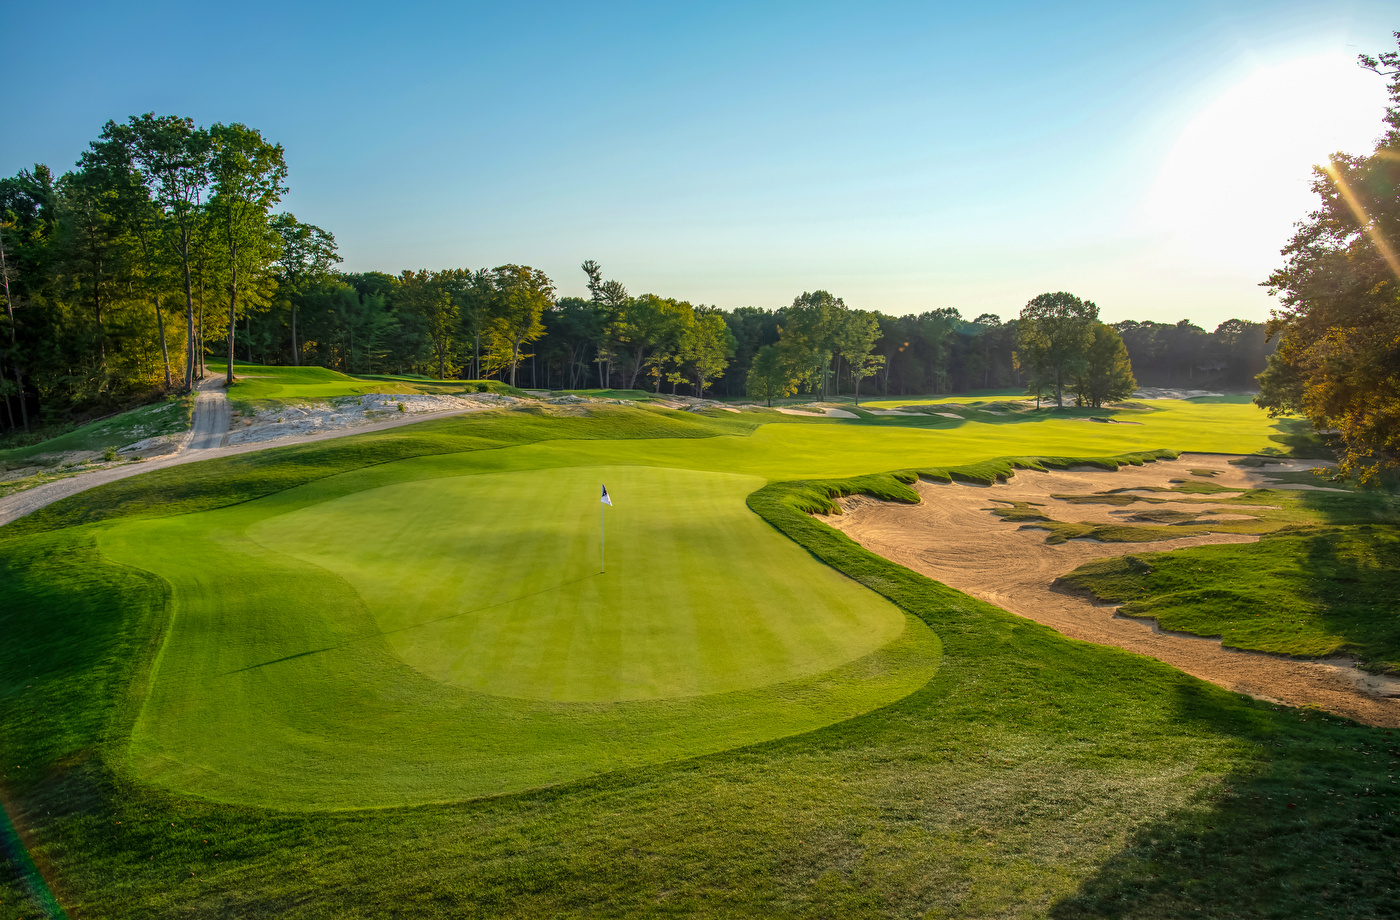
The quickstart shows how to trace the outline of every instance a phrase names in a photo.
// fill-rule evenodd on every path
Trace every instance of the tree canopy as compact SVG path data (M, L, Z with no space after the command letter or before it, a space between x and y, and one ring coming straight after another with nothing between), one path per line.
M1057 406L1062 406L1064 390L1073 378L1084 373L1088 350L1094 339L1094 330L1098 320L1097 305L1066 292L1040 294L1027 303L1020 315L1018 352L1022 365L1030 371L1038 388L1043 387L1054 392Z
M1341 440L1342 469L1365 480L1400 465L1400 259L1395 246L1400 237L1400 53L1389 52L1377 58L1361 55L1361 64L1388 78L1390 102L1384 119L1388 129L1369 156L1333 155L1328 164L1315 168L1313 190L1320 201L1284 249L1285 262L1264 283L1282 302L1267 327L1279 345L1260 378L1261 390L1256 402L1274 415L1293 412L1307 416L1318 429L1336 430Z

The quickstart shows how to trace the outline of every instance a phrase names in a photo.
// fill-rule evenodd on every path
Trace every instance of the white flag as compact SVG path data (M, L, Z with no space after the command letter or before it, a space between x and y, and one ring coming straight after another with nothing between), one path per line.
M603 485L602 490L601 503L612 506L611 500L605 485Z

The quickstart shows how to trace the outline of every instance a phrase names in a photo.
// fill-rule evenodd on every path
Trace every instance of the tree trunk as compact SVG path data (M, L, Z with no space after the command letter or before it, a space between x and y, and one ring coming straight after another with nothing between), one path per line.
M203 347L205 340L203 331L204 327L206 292L206 283L201 269L199 288L199 308L197 316L196 339L199 345L197 361L197 378L203 380L207 375L206 359Z
M97 329L97 339L99 355L99 366L105 367L105 337L102 306L97 277L95 276L93 289L95 318Z
M15 422L15 417L11 397L7 392L5 401L8 418L8 429L13 430L18 427ZM3 360L0 360L0 380L4 379L4 369Z
M292 305L291 339L292 341L292 362L293 366L299 366L299 351L297 343L297 305L294 299Z
M17 345L17 325L15 321L12 296L9 284L9 272L3 244L3 236L0 236L0 278L3 282L3 287L11 329L11 347L9 355L18 389L18 393L24 430L27 434L30 429L22 375L16 354L18 350Z
M187 230L182 233L183 248L182 253L184 284L186 296L187 344L184 390L186 394L192 392L194 379L196 354L194 301L192 279L188 259L189 235Z
M237 257L235 253L231 269L230 300L227 348L226 388L231 387L234 381L234 373L236 318L236 309L238 289Z
M167 342L163 322L163 314L158 293L155 297L155 304L159 337L160 341L164 372L165 388L168 392L172 385Z

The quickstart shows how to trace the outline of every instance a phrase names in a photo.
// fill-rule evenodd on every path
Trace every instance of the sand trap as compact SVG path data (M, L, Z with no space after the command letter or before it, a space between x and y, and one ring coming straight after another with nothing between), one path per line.
M882 416L918 416L923 413L912 412L895 409L869 409L860 407L865 411L873 415Z
M840 408L816 406L801 409L781 407L775 407L776 411L786 414L800 416L855 419L859 417L854 413Z
M1177 399L1181 400L1204 397L1218 397L1224 395L1218 392L1205 390L1155 387L1142 387L1134 392L1132 398L1148 400L1159 399Z
M1018 472L1009 483L993 486L917 483L923 501L918 505L888 503L862 495L840 500L845 514L822 519L884 557L1011 612L1049 626L1070 637L1148 655L1233 691L1295 706L1316 706L1371 724L1400 728L1400 679L1374 676L1358 670L1346 659L1305 661L1223 648L1219 640L1162 632L1151 622L1116 616L1116 606L1099 604L1052 587L1052 581L1089 560L1208 544L1253 542L1257 536L1230 534L1206 534L1148 543L1119 544L1076 539L1057 545L1045 544L1046 532L1006 522L990 513L994 500L1039 502L1047 516L1059 520L1124 520L1124 516L1100 518L1115 512L1173 508L1200 512L1211 506L1191 503L1136 504L1126 507L1072 505L1052 498L1051 494L1084 494L1129 486L1164 485L1190 468L1225 466L1212 480L1235 490L1269 486L1269 471L1305 469L1315 464L1296 461L1260 469L1223 465L1223 458L1183 455L1179 461L1124 468L1119 471Z

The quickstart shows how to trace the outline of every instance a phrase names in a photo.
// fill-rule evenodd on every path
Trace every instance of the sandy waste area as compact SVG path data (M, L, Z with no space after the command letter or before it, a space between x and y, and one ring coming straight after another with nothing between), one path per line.
M1119 616L1116 605L1102 604L1054 586L1055 579L1094 559L1217 543L1254 542L1257 536L1227 533L1198 535L1147 543L1107 543L1079 538L1055 545L1045 543L1047 532L1008 522L991 513L996 501L1040 502L1047 517L1066 522L1123 522L1139 508L1073 504L1052 498L1051 494L1081 494L1136 487L1169 486L1172 479L1196 479L1190 469L1214 469L1215 476L1199 479L1230 488L1326 488L1273 483L1269 472L1304 470L1318 464L1296 461L1254 469L1230 465L1225 456L1184 454L1176 461L1161 461L1111 472L1081 469L1054 472L1018 471L1010 481L992 486L919 482L920 505L905 505L857 495L839 500L844 513L819 518L885 558L1016 614L1051 627L1069 637L1148 655L1229 690L1292 706L1315 706L1371 724L1400 728L1400 679L1367 674L1346 658L1305 660L1226 648L1218 640L1161 631L1153 621ZM1232 504L1212 517L1226 521L1247 515L1249 508ZM1202 510L1210 505L1168 503L1151 505L1153 510ZM1216 499L1238 496L1239 491L1192 497Z
M511 407L530 400L494 393L463 395L396 395L374 394L323 401L289 402L278 406L262 407L252 414L233 411L228 435L222 443L227 446L303 437L318 433L366 426L403 417L432 413L455 412Z

